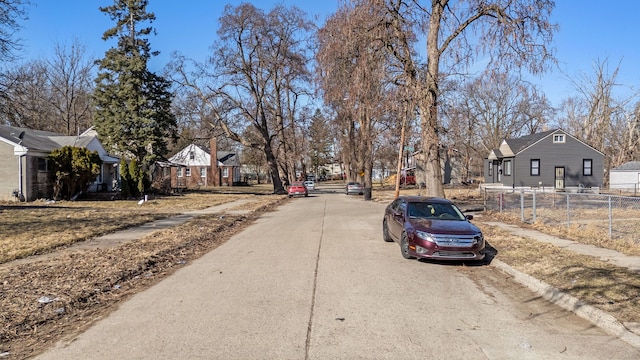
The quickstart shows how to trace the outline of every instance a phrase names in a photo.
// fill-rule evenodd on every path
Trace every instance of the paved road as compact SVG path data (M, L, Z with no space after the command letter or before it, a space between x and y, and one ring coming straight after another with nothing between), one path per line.
M481 280L483 272L498 271L490 266L480 267L455 266L404 260L396 244L383 242L381 238L381 213L385 205L337 192L333 193L321 185L309 198L297 198L268 214L223 245L148 290L133 297L112 314L69 343L61 344L37 358L45 359L407 359L639 359L640 351L608 335L584 320L512 287L503 288Z

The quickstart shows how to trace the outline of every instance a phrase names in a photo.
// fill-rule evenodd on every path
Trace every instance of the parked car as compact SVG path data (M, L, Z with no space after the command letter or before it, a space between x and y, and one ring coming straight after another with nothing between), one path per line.
M484 259L485 242L481 230L469 221L473 219L472 215L464 215L460 209L449 200L435 197L405 196L400 196L386 207L383 220L383 239L388 242L397 241L400 246L402 256L407 259L416 258L421 258L447 260L480 260Z
M315 185L314 181L310 180L308 180L304 182L304 184L307 188L309 190L314 190L315 186Z
M348 182L345 188L345 191L346 195L356 194L361 195L363 194L363 185L357 182Z
M299 196L303 196L307 197L308 196L308 192L307 187L303 184L305 183L301 182L296 181L291 183L288 188L288 197Z

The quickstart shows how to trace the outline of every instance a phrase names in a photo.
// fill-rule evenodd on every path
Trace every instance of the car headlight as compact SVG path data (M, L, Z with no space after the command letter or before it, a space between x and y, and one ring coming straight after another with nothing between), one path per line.
M416 236L418 236L420 238L429 242L436 243L436 242L432 235L429 233L421 231L416 231Z
M482 233L479 233L474 236L474 241L473 245L481 244L485 241L484 240Z

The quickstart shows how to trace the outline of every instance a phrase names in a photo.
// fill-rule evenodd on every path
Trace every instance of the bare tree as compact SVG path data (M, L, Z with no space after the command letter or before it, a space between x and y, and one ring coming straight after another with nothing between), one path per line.
M617 82L617 76L619 72L620 64L617 65L613 72L609 72L608 67L608 60L601 61L597 59L594 63L594 73L593 77L583 73L577 78L571 79L581 98L586 111L581 117L578 125L575 129L575 134L580 138L600 151L605 151L606 141L607 135L610 134L610 129L612 122L612 118L616 112L620 112L622 109L621 102L613 98L613 92L616 87L621 86Z
M547 47L557 26L549 22L549 17L554 4L549 0L495 0L489 1L471 0L461 1L433 0L424 5L418 1L396 0L369 0L375 3L386 3L389 23L396 29L396 39L402 39L401 34L411 27L426 33L426 65L421 65L408 55L408 50L401 51L409 42L398 41L393 53L403 65L406 84L413 87L413 92L420 110L422 147L425 158L425 182L428 195L444 196L440 158L443 124L438 114L441 82L447 75L465 71L466 67L480 55L487 55L490 66L507 71L513 68L526 68L534 74L544 70L547 63L553 59L552 52ZM472 37L479 40L475 46L469 41ZM421 14L421 19L415 19Z
M81 129L88 129L92 123L92 111L91 94L93 90L93 70L95 66L94 60L87 58L85 47L75 40L68 48L59 44L55 44L53 60L47 61L47 77L50 90L50 104L55 114L56 131L69 135L76 133Z
M92 122L92 106L91 101L93 60L85 58L84 47L75 41L68 49L56 43L54 50L54 57L50 60L34 60L5 73L3 78L8 84L0 100L3 104L5 121L12 125L55 132L70 135L90 127Z
M2 0L0 3L0 62L11 61L15 60L15 56L14 52L20 48L20 42L15 36L20 27L19 22L20 20L25 18L26 14L24 6L30 2L23 0Z
M363 180L365 190L365 199L369 199L372 185L374 142L378 133L378 125L388 111L387 95L393 84L388 73L387 53L383 51L385 44L381 41L385 36L386 29L380 26L380 19L383 14L380 8L370 4L357 2L352 6L344 3L333 16L328 20L319 33L319 47L317 58L319 64L318 77L325 101L337 110L336 124L340 131L343 160L347 177L351 180Z
M35 60L19 66L18 66L3 74L3 95L0 99L2 103L2 116L5 123L15 126L41 130L56 131L55 123L50 120L54 118L54 112L51 106L51 93L48 84L48 77L46 64L43 61Z
M236 7L228 5L220 19L219 42L214 45L210 62L204 65L195 64L198 72L192 73L187 68L185 59L178 57L169 69L174 75L176 82L195 91L210 107L216 123L223 128L227 136L247 147L259 149L264 152L275 193L285 193L279 172L278 145L288 140L282 137L286 129L291 128L296 120L296 103L300 94L300 85L306 81L307 41L306 32L311 31L311 25L303 12L294 7L288 8L277 6L267 14L248 3L244 3ZM247 126L252 126L260 137L249 140L242 135Z
M586 143L605 153L605 171L606 171L627 161L637 160L640 141L640 130L638 124L638 112L637 92L625 97L614 96L615 89L624 86L618 83L617 78L620 67L620 62L613 71L609 71L607 59L603 61L598 60L594 61L592 74L583 73L574 78L569 77L577 90L578 95L564 100L561 106L561 116L559 120L559 124Z

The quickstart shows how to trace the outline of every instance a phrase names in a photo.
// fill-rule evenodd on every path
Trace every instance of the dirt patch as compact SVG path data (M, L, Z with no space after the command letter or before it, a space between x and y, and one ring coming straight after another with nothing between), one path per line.
M287 199L280 197L261 198L252 205L244 204L243 209L252 210L246 215L205 215L171 229L155 232L139 240L129 242L109 248L56 251L56 255L23 264L6 262L0 269L0 317L2 325L0 332L0 354L13 359L21 359L35 356L62 339L71 339L95 322L114 310L120 302L156 283L185 265L219 246L254 221L259 215L276 207Z

